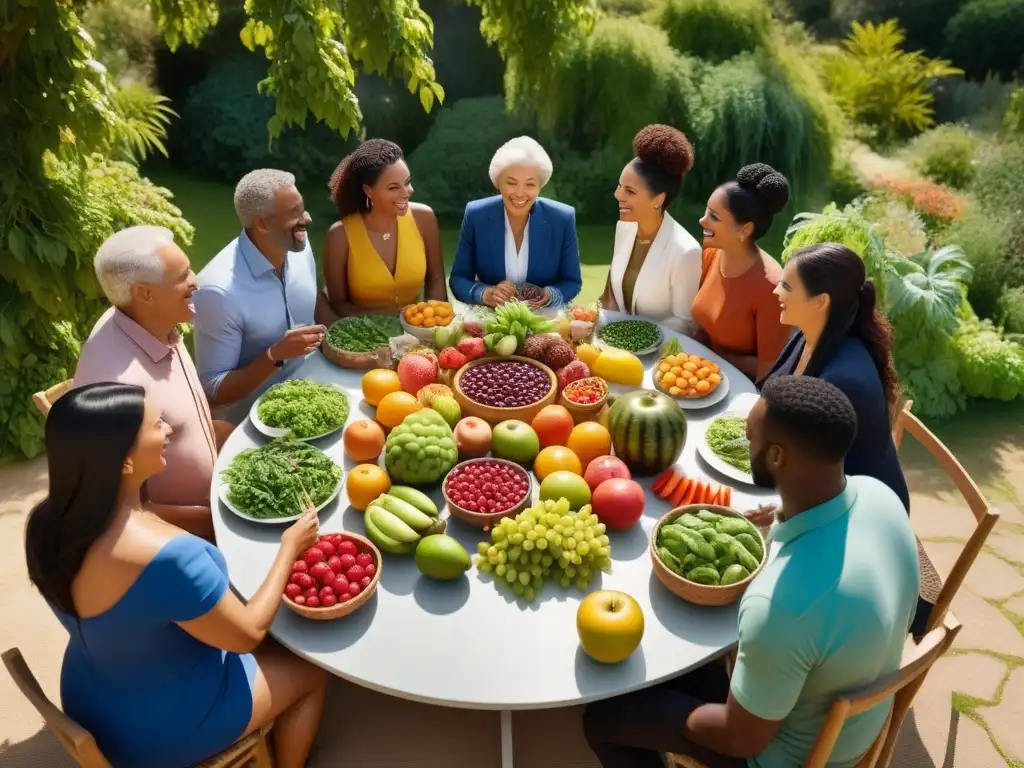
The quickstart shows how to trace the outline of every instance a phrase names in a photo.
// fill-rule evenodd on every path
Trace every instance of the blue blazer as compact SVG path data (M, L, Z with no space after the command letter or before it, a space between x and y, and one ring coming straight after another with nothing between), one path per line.
M505 280L505 227L504 204L499 195L467 203L449 283L453 295L462 302L480 304L484 289ZM552 288L554 303L570 301L578 295L582 285L574 209L562 203L539 197L531 208L529 224L529 256L527 282L542 288Z
M840 389L850 400L857 415L857 433L853 444L846 458L845 469L847 475L866 475L879 480L895 492L909 512L909 491L892 437L888 404L879 374L865 345L857 338L849 337L840 344L832 358L825 365L819 377ZM805 344L803 334L797 330L788 342L765 380L775 375L791 375L797 365Z

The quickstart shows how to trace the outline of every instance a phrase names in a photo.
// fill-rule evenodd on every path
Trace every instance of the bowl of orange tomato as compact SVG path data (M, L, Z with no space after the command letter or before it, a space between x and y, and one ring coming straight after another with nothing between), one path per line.
M400 317L402 327L405 332L424 342L432 342L434 337L434 329L438 327L445 327L451 324L456 317L452 307L448 302L433 300L428 300L409 305L403 308Z
M677 399L682 407L708 407L722 401L728 392L728 380L715 361L682 352L659 359L653 373L654 383L657 389Z

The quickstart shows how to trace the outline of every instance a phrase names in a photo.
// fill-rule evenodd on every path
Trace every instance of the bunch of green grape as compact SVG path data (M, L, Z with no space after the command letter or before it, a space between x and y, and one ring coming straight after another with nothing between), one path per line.
M492 529L490 542L479 542L475 564L480 572L494 572L496 582L510 588L516 595L532 601L550 576L564 589L574 585L585 591L594 575L611 567L610 544L605 527L587 504L578 511L571 511L569 501L562 499L541 501L512 518L505 518Z

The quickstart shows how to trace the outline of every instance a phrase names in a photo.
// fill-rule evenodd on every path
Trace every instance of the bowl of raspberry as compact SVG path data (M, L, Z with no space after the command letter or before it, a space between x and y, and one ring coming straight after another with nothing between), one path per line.
M470 525L488 530L497 522L507 517L513 517L528 506L532 497L532 483L529 473L519 465L507 460L485 457L465 461L455 466L448 474L442 484L442 491L451 515Z
M381 555L376 546L367 538L350 532L320 534L316 544L305 551L300 559L295 561L282 599L286 607L302 617L313 620L331 620L350 615L370 600L380 580Z

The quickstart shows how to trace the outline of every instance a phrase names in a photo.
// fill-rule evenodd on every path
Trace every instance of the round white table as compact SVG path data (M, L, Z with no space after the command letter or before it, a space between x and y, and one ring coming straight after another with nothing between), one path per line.
M437 582L420 575L412 557L386 556L375 596L351 617L331 622L310 622L281 607L271 629L272 636L301 657L359 685L398 697L436 705L501 711L503 767L512 767L511 711L569 706L630 692L669 679L718 657L737 643L737 607L705 608L691 605L670 594L653 576L648 550L649 536L654 522L670 508L650 493L641 524L629 531L611 534L612 570L592 580L590 591L608 587L628 593L640 603L647 621L640 648L622 664L607 666L592 661L579 647L575 614L583 593L548 582L532 604L517 599L474 569L453 582ZM244 521L219 504L216 474L211 497L216 540L227 561L232 583L243 599L250 599L267 575L285 527ZM752 402L755 386L728 362L719 362L731 385L727 398L706 410L687 410L688 434L679 464L687 474L699 473L733 486L733 506L745 510L775 498L773 492L741 485L718 475L695 454L708 422L725 411L739 394ZM350 394L350 421L375 416L372 408L362 401L359 371L340 369L315 352L297 369L295 376L340 385ZM364 534L363 513L349 506L344 492L319 514L323 532L348 530ZM267 442L246 418L225 443L216 465L219 473L241 451ZM450 518L447 531L473 554L486 533ZM316 443L348 470L355 464L344 457L340 432ZM680 335L686 351L717 359L706 347ZM655 355L648 355L643 388L650 388ZM430 494L443 506L439 486ZM654 478L637 478L647 489ZM601 322L621 316L607 311Z

